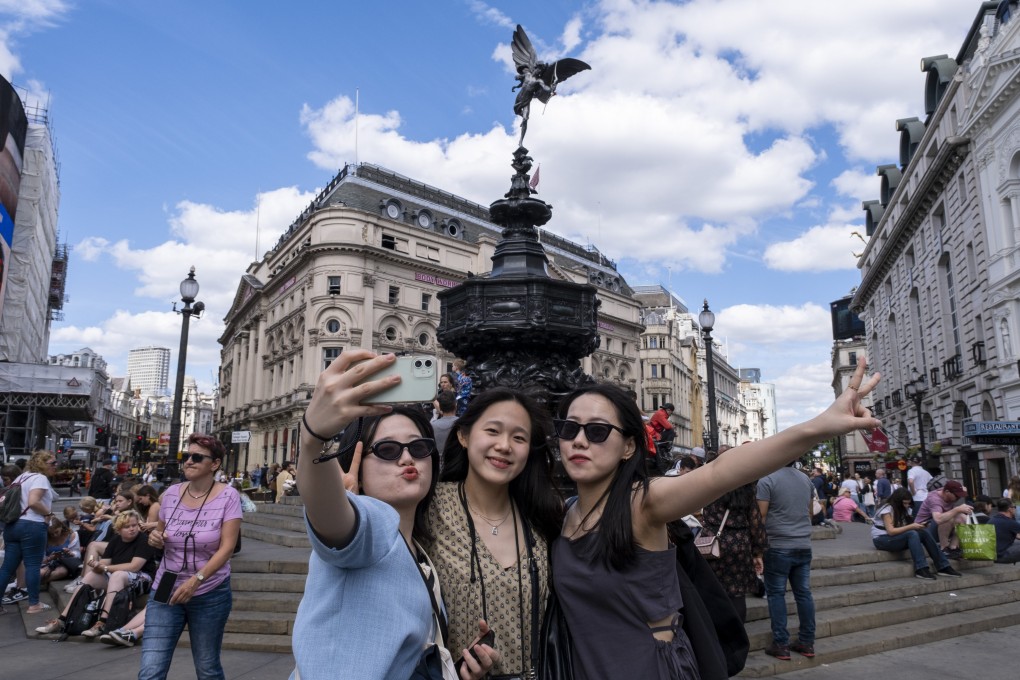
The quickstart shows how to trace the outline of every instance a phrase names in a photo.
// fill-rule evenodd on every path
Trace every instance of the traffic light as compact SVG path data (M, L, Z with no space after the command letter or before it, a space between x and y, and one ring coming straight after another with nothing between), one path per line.
M108 435L104 427L101 426L96 428L95 443L98 446L106 446L108 439Z
M144 446L144 438L142 434L136 435L136 437L133 446L133 451L136 453L142 453Z

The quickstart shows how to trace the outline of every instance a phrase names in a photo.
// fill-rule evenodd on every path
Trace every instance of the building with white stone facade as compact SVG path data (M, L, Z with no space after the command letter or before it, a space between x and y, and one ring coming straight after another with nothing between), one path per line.
M234 448L245 470L252 464L293 459L297 452L297 427L320 371L347 349L358 347L383 352L420 352L436 356L445 371L454 358L435 341L440 309L436 294L488 269L501 230L488 220L488 208L378 167L364 163L344 168L296 220L271 250L243 274L221 338L220 398L216 420L219 434L228 441L233 430L251 431L251 443ZM640 391L638 348L642 328L638 305L614 264L594 248L581 246L544 231L540 233L552 277L596 285L602 303L599 309L600 348L581 363L584 370L600 379Z
M777 418L775 396L775 384L761 382L761 370L757 368L738 369L738 374L740 381L738 385L739 398L745 409L748 439L752 441L756 441L775 434L777 430Z
M148 347L131 349L128 356L127 367L127 373L131 380L133 387L148 395L168 395L168 378L171 352L169 348L150 346Z
M1018 473L1015 444L1020 441L1020 370L1016 347L1020 309L1020 105L1020 23L1015 2L984 3L955 59L944 55L923 59L925 118L898 120L900 164L879 166L881 200L865 203L869 240L860 260L861 282L851 304L867 325L866 341L871 367L884 375L875 395L875 410L883 420L892 445L902 454L919 449L922 431L932 466L961 481L974 494L1000 495L1010 475ZM920 387L919 411L907 393Z

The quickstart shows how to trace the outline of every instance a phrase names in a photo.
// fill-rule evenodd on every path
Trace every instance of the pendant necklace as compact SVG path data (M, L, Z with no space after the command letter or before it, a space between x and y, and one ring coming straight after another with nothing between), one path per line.
M495 523L490 519L481 514L477 509L472 508L472 510L476 515L484 520L491 528L491 535L498 535L498 530L501 525L506 522L510 515L512 510L512 503L511 508L502 519Z

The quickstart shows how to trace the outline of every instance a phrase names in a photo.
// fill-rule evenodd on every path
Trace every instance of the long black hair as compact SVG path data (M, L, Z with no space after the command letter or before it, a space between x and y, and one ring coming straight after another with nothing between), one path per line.
M610 485L604 495L605 503L598 524L593 555L600 555L606 564L617 570L621 570L632 564L636 556L636 546L633 534L631 507L635 484L639 487L642 493L646 493L648 488L646 465L645 427L640 413L632 397L621 389L611 384L593 384L582 387L569 395L560 403L559 418L565 418L571 405L577 398L587 395L598 395L608 400L616 412L625 441L629 439L633 441L634 453L629 459L621 460Z
M905 501L912 501L912 495L908 489L901 487L893 492L890 497L877 508L875 512L875 518L879 518L879 512L886 506L890 506L892 511L893 521L893 527L899 527L906 526L915 520L904 506Z
M529 416L531 423L531 434L528 458L521 473L508 483L508 491L511 499L520 509L523 516L538 533L550 543L559 535L563 520L563 502L553 486L551 470L553 463L548 443L551 432L551 424L548 417L531 398L522 393L503 387L496 387L484 391L473 398L462 416L458 418L447 438L443 458L442 482L459 482L466 479L469 468L467 451L457 435L461 431L467 439L471 429L489 407L502 402L513 402L522 406Z
M343 453L338 457L345 474L350 470L353 459L356 441L360 441L363 446L363 456L373 442L379 425L384 419L399 415L410 419L423 438L434 439L434 433L427 417L420 408L403 406L394 406L391 412L385 415L361 418L348 426L341 435L339 447ZM439 452L434 450L431 456L431 481L429 489L424 498L419 502L415 511L412 538L420 544L434 540L428 516L428 511L434 497L439 475ZM359 483L362 468L359 467Z

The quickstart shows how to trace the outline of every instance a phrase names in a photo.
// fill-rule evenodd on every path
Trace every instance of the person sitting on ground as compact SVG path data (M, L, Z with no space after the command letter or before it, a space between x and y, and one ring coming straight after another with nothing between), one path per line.
M950 566L947 556L938 548L938 544L927 530L924 523L912 521L911 512L913 500L909 489L901 488L892 493L887 502L881 504L876 508L875 521L871 530L872 541L876 549L891 552L899 552L905 549L909 550L914 563L916 577L925 580L933 580L937 577L932 574L925 556L925 551L931 557L939 574L946 576L958 577L962 575Z
M147 485L137 487L134 491L135 497L135 508L143 516L142 529L145 531L150 531L158 527L160 506L159 496L154 487Z
M78 536L66 522L51 516L48 520L47 533L47 545L42 567L40 571L40 583L44 586L55 580L75 578L81 570L81 550Z
M1020 522L1016 520L1017 514L1016 507L1011 498L997 499L996 505L997 513L993 514L989 521L995 528L996 536L996 563L1015 563L1020 560L1020 544L1016 540L1020 530Z
M134 615L130 621L120 628L100 636L99 641L103 643L115 646L132 647L142 639L144 633L146 613L146 607L144 607Z
M929 492L922 503L915 520L923 524L935 520L926 525L928 530L951 559L961 559L962 555L955 529L956 525L967 522L967 515L973 512L973 508L965 503L954 506L959 500L966 498L966 490L959 481L949 480L942 488Z
M106 549L110 537L114 532L114 520L119 513L134 509L134 494L130 492L119 492L114 495L110 507L101 506L91 524L95 529L85 548L84 560L86 564L101 557ZM72 592L78 584L74 583L66 588L67 592Z
M82 633L83 637L90 638L98 637L106 632L106 619L116 594L126 588L135 588L137 592L145 592L156 571L155 553L148 543L148 538L141 529L141 517L135 509L119 513L114 522L114 533L101 559L91 559L85 563L87 571L81 582L106 592L99 620L88 630ZM73 595L59 617L35 629L38 634L54 634L63 631L67 614L74 599Z
M973 507L973 518L980 524L987 524L990 520L990 513L995 509L995 503L988 495L979 495L975 501Z
M833 520L837 522L852 522L855 514L861 517L863 522L870 523L871 521L865 512L861 510L857 503L853 500L850 489L844 486L840 488L838 497L832 503Z

